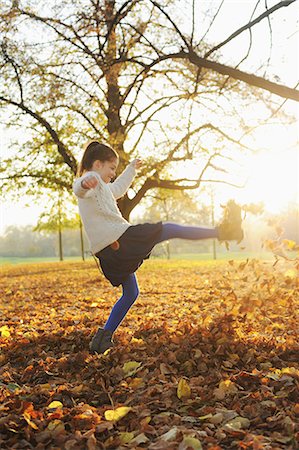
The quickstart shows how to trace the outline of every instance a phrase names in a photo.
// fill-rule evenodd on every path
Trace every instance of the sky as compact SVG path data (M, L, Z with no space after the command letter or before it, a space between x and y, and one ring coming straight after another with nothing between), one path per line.
M242 157L235 171L238 176L238 181L245 184L244 188L237 190L225 185L217 186L215 202L221 203L230 198L234 198L242 203L263 201L269 212L278 213L287 207L288 203L299 203L299 170L298 141L299 136L298 127L298 105L292 101L287 101L284 107L285 111L297 118L297 123L287 126L268 125L260 130L255 135L260 150L254 154ZM271 64L269 71L275 73L277 77L277 82L294 87L299 78L298 57L299 52L298 35L294 30L298 27L298 15L294 14L295 9L290 7L274 13L273 18L277 20L282 14L284 18L279 27L275 27L275 32L272 37L275 50L271 56ZM215 42L221 41L234 30L248 21L249 13L255 3L250 0L236 1L225 0L221 16L215 21L211 34L206 35L208 39ZM3 201L1 205L0 218L0 234L3 234L6 227L12 224L19 225L35 224L44 205L34 204L31 198L23 199L19 201ZM243 69L249 72L267 59L269 55L269 42L270 36L266 21L254 27L252 53ZM244 33L243 37L227 45L223 50L222 63L227 62L232 54L238 59L248 44L248 33ZM5 156L9 143L14 136L13 131L3 129L0 124L0 134L1 156ZM205 8L213 3L212 1L200 2L201 7ZM183 17L188 27L189 17ZM140 216L140 209L136 208L135 214ZM268 2L270 6L278 2ZM182 15L187 10L182 9ZM192 176L192 169L188 172Z

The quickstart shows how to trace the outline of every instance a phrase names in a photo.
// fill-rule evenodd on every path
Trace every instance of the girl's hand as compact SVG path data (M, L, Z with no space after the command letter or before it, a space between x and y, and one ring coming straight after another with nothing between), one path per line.
M131 162L131 163L136 170L137 170L142 166L143 162L141 159L136 159Z
M86 189L92 189L96 187L99 183L99 181L96 176L93 175L89 175L81 181L81 186Z

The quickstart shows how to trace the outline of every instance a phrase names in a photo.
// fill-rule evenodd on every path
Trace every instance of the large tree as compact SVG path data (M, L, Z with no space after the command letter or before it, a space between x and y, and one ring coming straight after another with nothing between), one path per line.
M200 1L107 0L45 1L24 0L4 3L1 12L1 80L0 103L5 113L5 122L22 131L11 157L7 159L2 175L3 189L13 186L33 194L41 188L55 189L59 186L70 191L83 143L90 139L96 138L108 142L120 153L120 170L139 153L147 162L136 180L132 192L120 200L120 207L126 218L149 190L156 188L179 189L195 189L204 181L214 178L219 182L219 172L224 171L224 161L235 157L239 150L250 147L249 128L241 113L251 102L265 104L263 120L274 115L278 109L277 96L298 101L299 95L297 90L241 69L250 52L255 27L264 21L268 23L270 34L277 31L271 27L271 18L283 14L284 9L294 7L295 0L281 1L270 7L259 1L254 5L251 17L239 28L217 43L207 38L220 14L223 2L215 2L212 10L203 11ZM249 33L249 47L238 64L231 57L231 64L222 61L224 48L245 33ZM198 172L197 178L188 176L188 161L198 161ZM203 15L210 19L204 33L200 30ZM178 164L182 164L183 175L178 175Z

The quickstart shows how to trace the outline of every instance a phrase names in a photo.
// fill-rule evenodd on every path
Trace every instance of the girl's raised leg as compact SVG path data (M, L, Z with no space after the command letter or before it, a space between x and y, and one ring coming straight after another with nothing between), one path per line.
M193 226L180 225L175 223L170 222L162 223L162 231L161 236L159 242L162 242L171 239L177 238L191 240L198 240L212 238L218 238L219 236L217 228L205 228L201 227Z

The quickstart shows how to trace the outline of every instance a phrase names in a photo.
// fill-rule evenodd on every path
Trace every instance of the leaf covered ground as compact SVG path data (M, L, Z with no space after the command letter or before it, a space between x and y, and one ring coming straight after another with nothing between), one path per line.
M299 409L298 314L298 266L280 261L274 268L271 263L254 260L242 262L208 263L179 261L173 262L150 260L138 272L141 294L114 337L117 345L105 355L89 355L88 343L99 325L103 325L121 290L112 287L100 274L94 262L49 263L2 268L1 290L0 421L0 449L120 449L180 450L215 449L293 449L297 446Z

